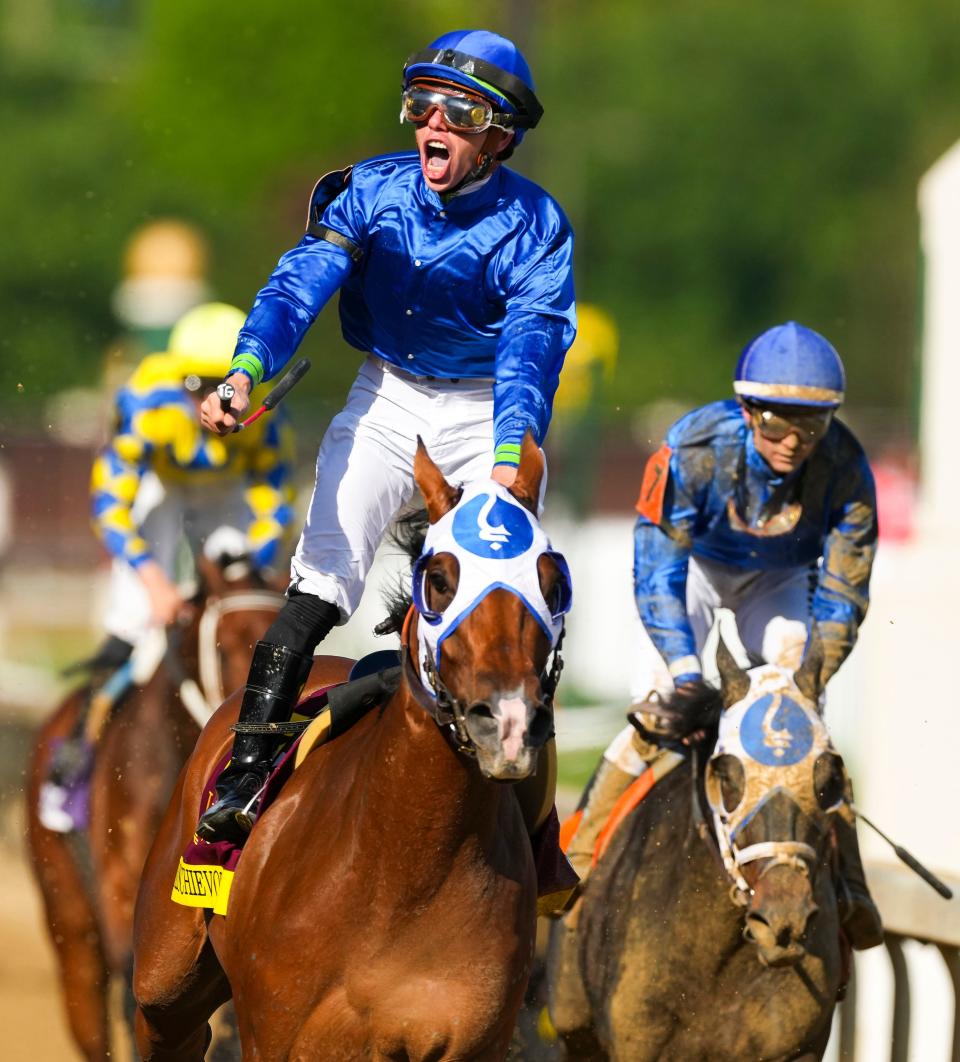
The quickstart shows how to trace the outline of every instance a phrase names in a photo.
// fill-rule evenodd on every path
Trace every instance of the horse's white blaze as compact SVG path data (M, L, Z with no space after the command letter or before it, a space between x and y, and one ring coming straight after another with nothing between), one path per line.
M509 762L516 761L521 750L526 731L527 709L525 702L519 696L509 698L500 698L497 704L496 716L498 724L498 732L505 759Z

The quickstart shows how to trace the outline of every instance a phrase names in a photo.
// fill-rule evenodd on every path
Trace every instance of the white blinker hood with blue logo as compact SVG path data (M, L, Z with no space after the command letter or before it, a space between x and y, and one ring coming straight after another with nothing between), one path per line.
M421 555L413 568L413 600L422 620L418 625L419 659L422 673L431 655L439 672L442 644L491 591L499 587L517 595L539 623L554 649L562 632L564 616L573 601L568 567L562 555L553 551L549 539L535 517L512 496L506 488L490 479L466 485L458 504L428 529ZM440 553L451 553L459 562L459 580L454 597L442 614L427 609L424 580L427 560ZM538 557L549 553L560 569L560 592L557 610L553 611L542 595L537 565Z

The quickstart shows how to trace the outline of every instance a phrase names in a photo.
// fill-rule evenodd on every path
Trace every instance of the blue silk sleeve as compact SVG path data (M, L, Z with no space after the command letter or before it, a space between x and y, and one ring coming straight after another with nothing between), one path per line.
M543 443L551 418L553 401L565 355L574 338L576 326L572 269L573 234L562 214L556 212L549 235L544 236L528 230L511 243L505 320L497 351L494 390L494 443L496 463L518 464L520 444L527 428L531 428L538 443Z
M263 367L263 379L271 379L285 366L297 349L305 334L329 299L351 272L353 262L345 250L325 240L306 235L298 244L284 255L265 286L258 293L239 337L235 358L242 354L252 355Z
M278 373L294 354L307 331L332 295L339 289L354 268L354 262L344 248L307 233L296 246L283 255L267 283L257 295L240 335L234 358L242 354L252 355L263 367L263 379L270 379ZM362 174L354 177L342 194L332 201L324 212L323 223L363 248L366 237L366 201L369 197L368 182Z
M869 583L878 535L875 489L872 473L864 456L858 461L850 463L836 487L837 500L831 518L831 527L825 542L818 583L814 594L812 612L823 641L825 657L821 679L824 683L835 673L852 649L869 604Z
M686 592L691 535L697 509L684 486L676 451L671 457L670 474L665 493L662 525L657 527L643 516L638 516L634 533L634 592L639 615L648 634L668 666L675 681L699 677L701 672L696 644L687 613Z

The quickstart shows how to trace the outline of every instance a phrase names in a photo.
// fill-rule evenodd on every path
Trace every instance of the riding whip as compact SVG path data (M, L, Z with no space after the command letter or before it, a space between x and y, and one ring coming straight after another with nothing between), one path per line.
M854 809L857 815L861 819L885 841L891 846L898 858L917 874L940 895L947 900L952 899L953 891L930 871L926 868L906 849L898 845L858 809Z
M309 359L303 357L288 371L264 399L260 407L251 415L242 421L237 423L233 431L239 431L252 423L265 413L275 408L299 380L304 376L311 366ZM225 381L217 386L216 391L223 411L231 411L231 402L236 393L235 386Z

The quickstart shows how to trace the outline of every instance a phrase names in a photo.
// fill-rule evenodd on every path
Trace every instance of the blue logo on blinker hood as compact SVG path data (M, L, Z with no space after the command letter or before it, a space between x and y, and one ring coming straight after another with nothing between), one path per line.
M756 761L767 766L788 766L798 762L806 756L812 746L814 737L812 724L803 709L789 697L767 694L756 701L747 711L741 723L740 738L744 750Z
M452 533L457 544L477 556L488 559L506 559L519 556L529 549L533 541L534 531L531 519L526 511L518 505L512 504L493 494L479 494L457 510L453 520Z

